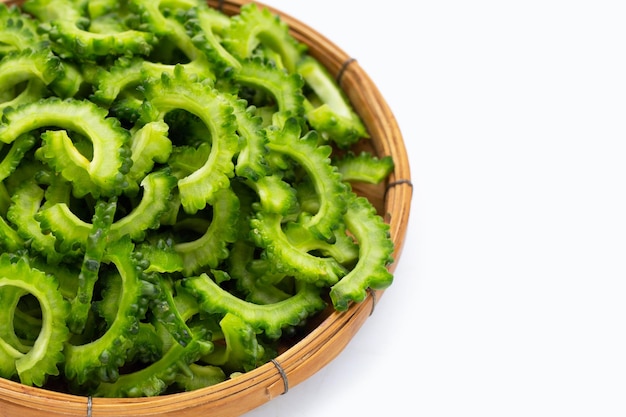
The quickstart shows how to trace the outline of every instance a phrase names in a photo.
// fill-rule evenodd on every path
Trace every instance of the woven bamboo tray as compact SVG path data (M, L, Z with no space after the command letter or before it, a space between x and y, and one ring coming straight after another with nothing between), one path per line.
M196 417L202 415L216 415L222 417L240 416L283 394L320 370L338 356L372 313L384 291L371 291L363 302L353 305L345 312L339 313L329 308L309 324L310 332L295 345L285 347L281 354L272 361L236 378L209 387L186 393L163 395L158 397L120 399L81 397L28 386L0 378L0 415L4 417L25 417L44 416L53 417L82 416L138 417L147 416ZM396 167L385 184L354 189L360 194L367 196L390 226L391 237L395 245L394 262L388 269L393 272L401 255L409 216L412 192L409 163L401 132L392 111L373 82L357 61L324 36L291 16L259 2L260 7L268 7L288 24L295 38L308 45L310 54L319 60L334 75L365 123L372 137L367 146L379 156L392 155ZM210 5L230 15L237 13L245 0L231 0L221 1L207 0ZM20 1L0 0L10 4L19 4Z

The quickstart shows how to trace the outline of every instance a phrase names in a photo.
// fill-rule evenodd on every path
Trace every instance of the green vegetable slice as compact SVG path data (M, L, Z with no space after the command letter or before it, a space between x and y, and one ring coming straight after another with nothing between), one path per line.
M239 61L232 55L228 52L221 42L221 34L230 24L230 18L218 10L208 7L203 3L202 5L191 9L187 12L186 28L192 37L191 39L195 46L205 54L210 65L215 68L216 72L225 70L229 68L236 69L240 67Z
M267 138L262 127L262 119L256 114L253 106L247 108L247 101L233 97L231 101L236 119L237 123L237 132L243 141L237 156L235 171L238 176L247 178L253 182L257 181L268 174L269 168L265 159Z
M380 290L389 287L393 280L393 276L386 267L392 262L393 245L389 238L389 225L383 222L382 218L376 214L376 210L366 198L353 196L348 207L348 211L344 217L348 229L355 237L360 246L359 255L359 260L355 267L337 283L331 287L330 296L334 307L339 311L346 311L350 302L360 302L364 300L369 288Z
M349 182L363 182L373 184L379 184L390 175L394 168L394 164L393 159L389 156L378 158L372 154L367 152L361 152L358 155L352 152L348 152L340 157L333 158L333 163L337 168L341 175L343 180Z
M278 53L281 58L281 62L276 64L287 69L290 73L294 73L298 62L307 49L306 45L296 41L290 33L288 25L268 9L252 3L242 5L238 14L231 17L231 25L225 29L223 36L223 43L228 50L241 60L251 57L258 46L262 44L267 46Z
M150 310L160 325L162 325L177 343L184 347L191 343L193 339L192 331L188 326L185 319L177 307L175 297L174 282L167 277L162 275L155 275L154 278L156 284L160 290L158 296L154 298L151 302Z
M153 51L149 58L152 62L156 62L166 65L165 70L169 72L174 68L176 64L184 66L189 73L194 73L206 80L215 80L212 63L208 59L207 55L201 50L191 37L188 29L185 24L188 18L188 12L202 6L207 7L206 3L195 0L159 0L155 1L137 0L130 1L131 8L140 16L143 29L158 36L159 47Z
M0 312L0 339L20 353L25 354L32 348L33 342L40 333L42 322L40 316L41 310L38 304L36 309L28 309L28 311L23 311L18 305L22 301L22 297L27 295L30 297L29 293L22 288L14 286L5 286L0 289L0 298L3 308Z
M201 237L193 241L178 243L174 245L174 250L181 255L183 262L183 272L187 275L194 274L207 267L216 268L221 260L227 258L228 254L227 245L235 241L239 216L239 201L235 193L229 188L223 188L216 193L215 201L212 207L212 218L208 227L202 233ZM179 232L182 230L175 227L175 231ZM181 229L186 225L181 222Z
M264 92L270 93L279 111L279 115L274 115L275 119L279 117L302 117L304 114L304 96L302 92L303 80L298 74L290 73L267 62L257 57L243 60L239 69L232 74L235 81L245 86L254 87L260 89ZM279 120L276 124L280 124Z
M218 366L204 365L197 363L191 363L185 373L177 373L174 383L184 391L190 391L211 386L226 380L227 376L222 368Z
M129 184L128 193L138 187L143 178L153 170L156 162L162 164L166 163L172 151L172 144L168 136L169 126L162 121L156 121L144 125L133 132L130 145L132 165L127 177Z
M142 369L134 372L121 375L115 382L101 382L93 394L97 397L143 397L156 396L162 393L179 378L180 373L191 373L188 369L189 365L197 361L204 355L211 351L213 344L197 336L184 347L177 343L171 345L161 358Z
M78 278L78 283L76 295L71 301L71 315L68 321L68 325L71 331L76 334L82 333L85 327L91 307L92 303L94 288L98 279L102 261L104 254L109 242L108 232L111 226L118 201L114 198L112 202L104 201L99 201L96 206L93 218L93 224L86 240L83 244L85 248L85 252Z
M133 256L134 246L128 237L110 243L103 258L103 263L111 263L115 266L122 281L122 292L118 300L118 307L115 318L102 336L97 339L81 345L66 344L65 351L65 362L64 371L66 376L78 384L84 384L89 381L115 381L119 376L119 368L126 363L128 353L133 345L133 335L137 333L140 319L145 315L150 298L154 293L154 285L145 279L142 270L138 267L137 258Z
M36 141L33 135L25 134L20 136L10 145L0 144L0 151L4 151L5 148L9 148L4 157L0 163L0 181L4 180L12 174L17 168L25 154L34 146Z
M176 178L169 174L167 170L160 171L153 171L145 177L140 184L143 191L140 202L134 205L132 211L125 216L115 222L111 227L110 239L119 239L127 235L136 241L142 241L149 230L156 229L160 226L160 216L170 208L169 203L172 197L173 190L176 185Z
M234 314L230 313L226 313L219 323L222 330L224 343L217 345L214 351L207 355L203 356L202 361L210 365L216 365L228 373L250 371L268 360L265 358L266 352L264 347L257 339L257 335L255 329L246 321Z
M232 108L227 100L216 90L210 85L198 82L185 73L183 67L177 66L173 77L165 73L158 81L147 83L145 87L146 103L146 113L151 115L152 119L147 121L162 120L168 112L179 109L189 112L199 117L209 130L210 134L211 151L204 165L193 173L177 181L182 205L185 211L192 214L202 209L208 204L212 203L218 190L229 186L230 180L234 175L233 157L238 150L238 140L235 130L236 123Z
M268 130L269 141L267 146L272 151L286 155L298 163L311 179L319 200L319 210L315 215L304 220L306 226L312 230L319 238L333 240L333 231L341 222L341 216L345 213L346 202L344 196L347 189L335 167L331 163L330 157L332 150L328 145L318 145L318 136L315 131L310 131L301 137L301 129L299 123L293 118L289 118L282 129L272 129Z
M133 206L132 211L125 216L118 219L109 227L106 233L109 240L113 241L127 236L136 241L142 241L147 231L159 227L161 215L170 208L169 204L176 182L176 178L172 176L166 171L153 171L144 178L141 184L143 191L140 202ZM77 214L73 213L66 202L59 202L41 210L36 214L36 218L40 223L43 232L50 233L57 239L59 249L64 252L71 249L83 249L87 243L92 229L92 225L82 220Z
M15 261L10 254L1 254L0 259L0 291L4 295L6 290L21 296L29 294L35 297L39 304L41 312L41 330L33 345L24 353L17 351L4 337L0 342L0 350L2 358L0 362L0 371L5 379L17 374L22 384L42 386L49 375L59 375L58 365L64 361L63 349L64 345L69 336L69 331L65 323L69 312L69 305L58 290L58 281L52 276L30 267L25 258L20 258ZM17 297L13 297L13 302L3 310L2 335L13 331L4 326L12 327L14 319L13 313L17 307ZM15 288L20 289L15 292Z
M53 93L62 98L68 98L74 96L80 88L84 78L71 63L65 63L51 51L43 46L22 49L8 53L0 61L0 84L2 88L1 94L5 95L12 90L18 93L20 83L28 82L27 86L18 94L12 94L4 100L0 108L5 108L9 106L14 106L36 100L51 93Z
M331 244L326 240L319 239L310 229L298 222L287 222L283 228L285 235L292 246L297 247L300 251L308 253L319 252L324 256L332 258L345 267L350 268L357 259L359 255L358 245L354 241L352 237L347 234L345 224L340 224L334 234L335 238Z
M37 18L40 22L47 22L41 28L51 40L53 50L65 58L75 57L84 60L96 61L102 57L112 55L122 55L131 53L145 56L149 54L156 39L154 34L129 28L109 33L99 33L90 31L90 21L85 15L81 2L69 0L26 0L23 5L24 10ZM123 22L126 16L120 15L118 21ZM123 10L121 7L116 10Z
M117 119L107 117L107 111L88 101L72 99L62 100L54 97L23 105L10 111L5 111L0 129L0 142L11 143L22 134L42 128L51 127L64 129L78 133L89 139L93 147L93 155L90 161L75 148L67 136L58 134L48 135L49 141L38 150L41 158L52 166L69 181L78 181L81 172L86 172L92 182L99 187L90 190L96 197L100 195L118 195L124 187L124 175L130 167L130 153L128 149L129 132L121 127ZM60 157L73 155L69 160ZM82 188L76 191L82 195Z
M257 246L265 249L264 256L268 259L272 269L287 275L291 275L300 280L322 286L335 284L339 279L347 273L347 269L334 258L318 256L304 251L289 240L282 228L282 216L272 213L258 212L256 217L250 220L251 226L251 233Z
M294 214L298 209L298 203L296 191L289 183L283 180L282 175L278 174L271 174L257 179L256 181L252 180L246 182L258 195L260 202L260 209L265 212L281 214L286 216L290 214Z
M229 292L222 289L208 274L204 273L198 276L185 278L182 283L184 288L189 289L199 301L201 309L210 314L223 314L232 313L247 322L256 330L263 330L268 338L276 339L280 337L284 328L297 325L307 318L323 309L327 305L320 295L320 288L310 284L300 284L296 293L288 299L271 304L258 305L238 298Z
M369 135L362 121L352 108L344 92L339 87L326 68L317 60L310 56L301 60L298 64L297 72L304 78L306 85L314 92L308 96L305 104L307 121L327 140L332 140L341 148L346 148L363 138L369 138Z
M265 282L260 282L258 275L251 271L248 266L254 259L256 247L242 240L238 240L232 246L228 260L228 267L231 277L236 281L238 291L245 295L245 300L257 304L272 304L289 298L292 295L274 285L271 285Z
M37 48L42 40L37 31L37 27L38 23L30 16L24 13L16 6L9 6L5 3L0 3L0 55L4 56L11 52L17 51L30 48Z
M12 228L4 217L0 217L0 248L4 249L7 252L15 252L19 250L25 246L25 241L18 233L13 227Z
M25 49L18 51L9 53L0 60L0 86L2 86L0 92L3 96L14 91L19 84L32 81L36 83L34 86L29 86L23 90L20 94L9 94L9 99L5 99L0 106L0 110L11 105L13 106L39 99L44 92L44 87L52 83L62 72L61 65L61 60L50 51L44 48L37 50Z
M44 195L44 190L37 184L33 180L22 184L15 192L12 196L12 203L7 213L7 219L14 225L19 236L27 245L30 248L46 257L47 261L52 264L59 264L63 259L67 255L56 250L56 238L52 235L43 233L36 218L36 214L41 206Z

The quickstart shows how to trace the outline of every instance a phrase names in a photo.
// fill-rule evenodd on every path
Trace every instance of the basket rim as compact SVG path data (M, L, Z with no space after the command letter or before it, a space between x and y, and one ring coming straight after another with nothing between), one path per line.
M61 415L91 416L95 411L99 415L121 416L164 415L181 415L182 411L192 409L218 411L223 415L241 415L283 394L320 370L333 360L347 345L374 310L385 290L370 290L365 300L359 303L354 303L344 312L331 311L318 325L299 341L273 360L241 375L212 386L187 392L140 398L93 398L22 385L18 382L0 378L0 403L17 405L41 412L46 412L52 416ZM327 68L336 78L342 88L346 89L351 102L356 100L351 94L357 94L370 105L373 119L365 120L367 127L380 123L378 149L379 156L389 155L394 157L395 167L384 190L384 220L390 224L390 233L395 247L394 262L387 267L393 273L402 253L409 216L413 189L408 157L400 130L394 115L378 89L356 59L349 55L334 43L301 21L275 8L258 1L234 0L206 0L209 5L228 14L237 13L241 6L248 3L255 3L280 16L295 37L309 46L316 45L309 53L318 58L325 57ZM255 397L247 397L245 405L241 400L224 406L224 400L251 390L250 382L254 383ZM20 1L0 0L4 3L20 3ZM354 85L368 88L349 88Z

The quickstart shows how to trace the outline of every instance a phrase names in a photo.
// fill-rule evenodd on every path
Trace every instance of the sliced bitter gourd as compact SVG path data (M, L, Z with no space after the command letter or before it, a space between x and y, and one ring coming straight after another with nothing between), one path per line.
M11 378L16 374L22 384L29 385L41 386L46 382L48 375L59 375L58 365L64 360L63 350L64 344L68 339L70 334L66 324L67 317L69 313L69 305L58 290L58 282L54 277L31 267L24 258L13 259L9 254L2 254L0 258L0 291L15 291L15 287L19 289L14 295L33 295L39 303L42 319L40 332L32 347L28 348L26 352L22 352L4 338L0 341L0 370L5 378ZM14 302L4 307L2 313L2 326L11 326L18 300L14 298ZM4 329L1 333L5 336L11 329ZM25 346L19 346L23 351Z

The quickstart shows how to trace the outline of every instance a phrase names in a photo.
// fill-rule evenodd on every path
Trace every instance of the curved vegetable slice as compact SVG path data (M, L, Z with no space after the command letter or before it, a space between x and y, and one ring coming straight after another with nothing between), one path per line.
M72 184L72 192L76 197L81 198L89 194L97 198L100 197L101 189L93 180L89 172L89 159L82 154L75 146L68 134L66 130L50 130L41 133L41 140L42 146L36 150L36 156L58 171L64 179Z
M49 205L36 213L35 218L39 223L40 229L45 235L49 235L55 238L55 247L59 252L64 253L75 249L83 253L89 239L89 235L92 231L93 225L83 220L71 211L66 202L57 202L59 203Z
M283 228L285 235L292 246L297 247L300 251L309 253L318 252L324 256L331 257L344 266L348 268L352 266L359 256L358 246L346 231L346 227L344 223L339 224L334 234L335 238L332 243L318 238L306 227L302 223L296 222L287 222Z
M252 272L248 267L249 263L254 260L255 246L242 240L237 240L233 245L230 251L230 255L227 261L230 274L237 284L237 289L243 294L245 294L245 300L257 304L270 304L285 300L292 295L282 290L276 286L260 282L257 275Z
M227 245L235 241L237 233L239 214L239 201L235 193L229 188L223 188L216 193L214 202L212 206L212 218L210 224L201 237L193 241L174 244L174 250L181 255L183 262L183 272L188 275L196 273L205 267L216 268L220 261L228 257Z
M11 378L13 374L7 365L13 360L13 367L21 382L26 385L42 386L45 382L48 375L59 375L58 365L64 360L63 350L64 344L69 337L69 331L65 323L69 310L69 305L58 290L58 283L55 278L29 266L22 257L15 262L9 254L2 254L0 258L0 291L13 288L20 288L22 295L30 294L36 298L39 303L42 315L41 330L34 344L25 354L11 348L3 338L0 344L0 352L2 356L0 368L5 378ZM12 303L3 314L9 316L10 322L2 322L2 326L11 326L12 321L10 310L16 311L17 303ZM11 359L7 358L6 353L10 353Z
M6 94L20 84L24 82L32 82L37 84L28 86L18 94L10 94L10 99L1 100L0 109L25 103L38 100L44 93L45 87L54 81L62 72L62 65L61 60L50 51L46 49L35 50L25 49L18 52L9 53L0 60L0 94Z
M183 263L182 256L174 250L174 243L172 237L161 237L157 235L151 239L144 240L140 245L138 249L144 258L149 264L145 271L147 273L174 273L183 271Z
M226 28L230 25L230 18L221 12L213 8L208 7L203 3L201 6L190 9L187 13L186 27L192 36L192 41L198 49L205 53L211 66L215 66L216 70L223 71L227 68L239 68L240 64L238 60L227 51L218 35Z
M196 6L200 3L193 0L189 1L177 0L130 0L129 3L134 12L138 15L146 31L157 35L162 45L164 45L163 40L166 38L171 42L185 54L189 60L195 60L200 54L188 35L184 25L171 16L179 14L183 14L192 7ZM156 50L157 55L164 51Z
M368 288L377 289L386 289L392 282L393 276L386 267L392 262L393 244L389 237L389 225L383 222L382 218L378 216L374 207L365 198L354 195L351 200L344 219L349 230L355 237L360 246L359 255L359 260L354 268L337 283L331 287L330 296L334 307L339 311L346 311L350 302L361 302L366 298Z
M28 15L24 13L16 6L9 6L5 3L0 3L0 55L3 56L11 52L29 48L38 47L42 40L37 31L37 27L38 23Z
M0 339L5 343L23 354L27 353L32 347L34 341L40 333L42 322L40 317L41 311L38 304L35 309L33 309L23 312L19 305L24 295L30 297L29 293L22 288L14 286L4 286L0 288L0 302L3 307L0 311Z
M186 278L182 281L183 287L188 289L196 296L199 301L201 309L211 314L216 313L223 314L232 313L252 325L254 329L263 330L268 338L275 339L280 337L284 328L297 325L310 316L322 310L326 304L320 294L320 289L314 285L308 284L301 284L295 294L288 299L271 304L260 305L248 302L238 298L229 292L223 289L208 275L204 273L198 276Z
M137 57L120 57L109 67L105 69L99 68L93 80L94 87L94 91L90 98L95 102L104 107L113 107L115 100L122 101L127 98L128 102L136 100L140 104L143 100L143 96L137 89L146 79L155 78L160 78L162 73L174 73L175 65L153 62ZM186 70L199 76L205 79L212 79L212 73L206 70L202 72L200 66L197 67L190 64L179 64L186 68ZM136 106L136 111L138 112L139 106Z
M2 94L24 82L29 83L20 94L12 96L10 100L4 100L0 108L22 104L31 101L35 101L42 97L53 93L62 98L72 97L79 89L83 81L83 77L71 63L64 62L49 49L42 46L38 46L8 53L0 61L0 83ZM46 90L47 86L51 91Z
M15 252L21 249L25 246L25 242L23 238L19 235L17 231L11 227L3 217L0 217L0 248L1 248L8 252Z
M226 380L227 376L222 368L218 366L206 365L202 365L198 363L191 363L188 368L186 373L176 373L175 384L185 391L190 391L211 386Z
M172 197L172 192L176 184L176 178L163 171L153 171L145 177L141 184L144 191L140 202L133 207L132 211L109 226L106 233L111 242L127 236L136 241L142 241L148 230L158 228L161 215L170 208L169 201ZM79 249L84 249L88 241L93 226L83 220L71 210L67 203L59 202L43 209L37 213L36 218L40 223L43 231L51 234L63 245L60 250Z
M82 333L85 327L92 303L94 288L98 279L102 260L109 241L108 232L111 226L117 205L116 198L112 202L100 201L96 204L95 211L93 218L93 225L86 240L83 244L85 247L85 252L78 278L78 283L76 296L71 300L71 315L68 321L68 325L71 331L76 334Z
M203 340L200 336L195 336L193 340L184 347L177 343L172 344L160 359L137 371L121 375L115 382L102 382L92 394L97 397L134 397L155 396L163 393L169 385L175 382L181 372L188 373L187 369L189 365L195 362L201 357L211 351L214 345L210 342Z
M271 213L259 212L251 221L251 234L256 244L260 247L265 249L264 255L273 269L284 274L293 276L300 280L314 284L320 287L334 284L348 271L338 261L331 257L321 257L304 251L289 240L282 229L282 216Z
M124 176L130 167L130 153L128 149L129 134L116 119L107 117L107 111L88 101L72 99L62 100L54 97L23 105L10 111L5 111L0 129L0 141L10 143L23 134L40 128L53 127L64 129L79 133L90 140L93 146L93 156L90 161L78 151L65 136L52 135L52 141L39 148L40 156L70 181L77 180L77 173L87 171L91 181L99 187L90 191L98 195L118 195L123 188ZM73 156L69 161L59 159L59 155ZM74 168L80 167L83 171Z
M168 132L169 128L167 124L161 121L144 124L132 133L130 150L131 154L132 165L127 176L129 183L129 188L134 187L140 183L143 178L153 170L155 163L164 164L170 156L172 149L172 144L168 137Z
M180 286L164 276L155 277L159 291L151 300L150 311L153 315L153 324L148 329L145 323L140 323L140 329L138 333L141 340L135 338L131 353L141 348L146 340L148 344L148 354L152 351L151 346L157 344L151 340L154 336L158 338L161 352L156 358L152 358L136 371L121 375L116 381L105 381L99 384L93 394L97 396L114 397L133 397L158 395L164 391L182 375L190 376L189 366L213 351L213 343L207 339L208 328L188 327L186 322L198 312L197 303L188 297L185 291L180 292ZM141 329L146 329L142 336Z
M245 183L258 194L260 201L260 206L262 211L271 213L275 213L287 216L287 215L296 213L298 209L298 203L296 191L290 184L283 180L282 175L278 174L272 174L260 178L255 181L250 180Z
M7 213L7 219L14 225L19 236L27 243L29 247L46 257L47 261L52 264L57 264L61 262L66 255L56 250L56 238L52 235L43 233L39 223L36 219L36 214L41 206L44 195L44 190L32 180L24 183L18 188L12 196L12 203Z
M216 80L213 71L213 67L207 56L193 40L185 24L187 19L186 14L189 10L203 6L207 7L206 3L195 0L130 0L130 6L139 17L142 23L142 29L158 36L159 48L155 49L149 58L154 62L162 63L165 67L165 71L170 72L176 64L183 65L188 72L197 74L204 80Z
M205 63L201 59L197 59L185 64L166 64L147 61L138 57L131 58L121 57L107 70L98 71L94 84L95 90L91 97L94 102L109 108L131 120L139 117L140 105L144 97L137 89L146 79L154 78L159 79L163 73L173 75L176 65L180 65L188 72L207 82L215 78L213 72L207 68Z
M256 203L256 197L251 189L235 181L232 186L240 200L240 216L238 238L231 246L228 257L225 262L226 269L236 284L236 289L244 300L257 304L269 304L284 300L290 297L290 293L273 285L260 282L256 273L249 268L250 264L254 261L257 254L257 247L253 242L251 238L250 219L253 212L253 207Z
M220 93L211 86L200 82L187 75L182 66L177 66L173 76L164 73L159 81L147 83L145 89L147 112L152 118L147 121L162 120L168 112L179 109L187 111L199 117L210 131L211 152L203 166L191 174L179 180L178 184L182 206L185 211L192 214L204 208L208 203L212 203L218 190L229 186L230 178L234 176L234 169L233 158L239 147L237 136L235 132L236 121L228 101L222 97Z
M41 98L48 95L47 89L44 83L37 79L30 79L26 84L24 89L14 96L8 96L4 97L4 102L0 106L2 110L7 108L18 107L22 105L36 101ZM12 94L7 91L6 90L5 95Z
M27 0L23 5L23 9L34 16L42 22L49 23L41 27L51 40L53 49L63 57L79 57L83 60L91 60L95 61L100 57L112 55L122 55L130 53L144 56L149 54L156 39L153 33L134 30L130 28L109 33L96 33L89 30L89 21L82 12L80 2L69 0ZM125 21L121 15L119 22Z
M126 361L129 350L133 345L133 335L138 331L139 321L145 313L150 298L154 293L154 286L144 279L143 274L137 264L137 259L133 257L134 246L128 237L110 243L103 259L104 263L113 263L117 269L119 276L123 283L123 292L119 297L116 317L102 336L95 340L81 345L66 344L65 351L65 365L64 370L67 377L79 384L83 384L93 379L107 381L115 381L119 375L119 369Z
M341 148L346 148L363 138L369 138L369 134L360 118L353 109L344 93L339 87L326 68L322 66L320 62L309 55L299 62L297 71L304 79L307 86L314 92L307 97L305 108L307 120L326 140L332 140Z
M329 146L324 145L318 146L318 137L315 131L309 131L305 136L301 137L301 129L298 123L294 118L289 118L282 129L268 129L269 141L267 145L270 150L286 155L298 163L310 177L312 181L319 200L319 209L316 214L305 220L304 224L314 232L320 238L329 240L333 239L333 230L337 228L345 211L346 203L344 195L347 189L335 167L331 164L330 157L332 150Z
M333 163L338 169L344 181L351 182L358 181L373 184L379 184L390 175L394 168L394 164L393 159L389 156L379 158L372 154L367 152L362 152L357 155L352 152L348 152L340 157L333 158Z
M233 79L237 82L247 86L255 87L271 94L275 102L278 109L279 115L274 115L274 119L279 116L284 118L291 117L300 117L304 115L304 96L302 92L303 80L299 75L290 73L258 58L253 58L242 61L241 67L233 73Z
M287 69L290 73L294 73L297 64L306 50L305 44L296 41L290 34L288 25L266 8L257 5L253 3L242 5L239 14L231 17L231 25L224 31L223 42L227 49L240 59L245 59L251 57L256 48L262 43L276 51L281 58L282 62L276 64Z
M237 175L247 178L252 181L256 181L268 174L269 168L265 156L267 152L266 144L267 140L262 124L262 119L255 112L256 108L247 106L247 101L233 97L231 101L236 119L237 123L237 131L244 143L240 146L240 150L237 159L235 169Z
M255 329L246 321L234 314L230 313L226 313L219 323L223 334L225 344L218 344L213 352L208 355L203 356L202 361L212 365L219 365L226 373L239 372L245 372L254 369L266 361L265 355L266 353L264 346L257 340L257 335Z
M163 341L153 325L150 323L140 321L137 330L132 332L132 345L127 352L127 362L136 361L143 363L157 360L163 354ZM114 323L117 316L119 301L123 293L123 282L119 277L115 271L106 271L101 278L102 284L102 297L93 303L93 312L109 326ZM85 343L91 341L95 336L91 335L92 339L86 339ZM155 293L158 293L158 288L154 287ZM79 344L72 340L74 345Z
M114 62L111 66L105 69L100 68L96 71L93 82L94 86L94 91L91 96L90 99L103 107L110 107L115 100L124 92L130 94L136 94L135 90L131 93L128 90L134 90L141 82L144 76L150 76L153 74L149 72L145 60L137 57L121 57Z
M167 170L153 171L144 178L141 183L143 194L139 203L133 207L132 211L122 218L116 221L111 227L110 239L116 240L128 235L134 240L141 241L148 230L159 228L161 215L169 209L169 203L172 197L173 190L176 185L176 178L169 174Z
M2 181L12 174L20 163L25 154L35 145L35 139L33 135L27 134L19 136L11 145L0 144L0 150L6 147L11 147L9 149L0 163L0 181Z
M192 331L188 326L185 319L177 307L175 297L174 282L166 276L154 274L154 278L157 286L160 290L157 296L151 301L150 310L158 323L164 327L174 340L177 343L184 347L188 345L193 339Z
M182 26L176 26L179 22L167 16L175 16L179 13L183 13L189 9L197 6L201 3L196 0L130 0L129 4L133 11L138 15L146 30L162 37L167 36L172 37L178 41L187 37ZM166 10L167 17L164 12Z
M13 332L16 338L14 346L21 346L22 352L25 353L33 346L41 331L42 325L41 309L39 303L36 298L26 293L26 297L18 299L13 318ZM14 286L13 289L6 292L12 293L17 297L22 290ZM7 324L10 321L6 319ZM6 337L3 334L2 338ZM11 305L9 303L5 305ZM8 337L14 337L9 335Z

